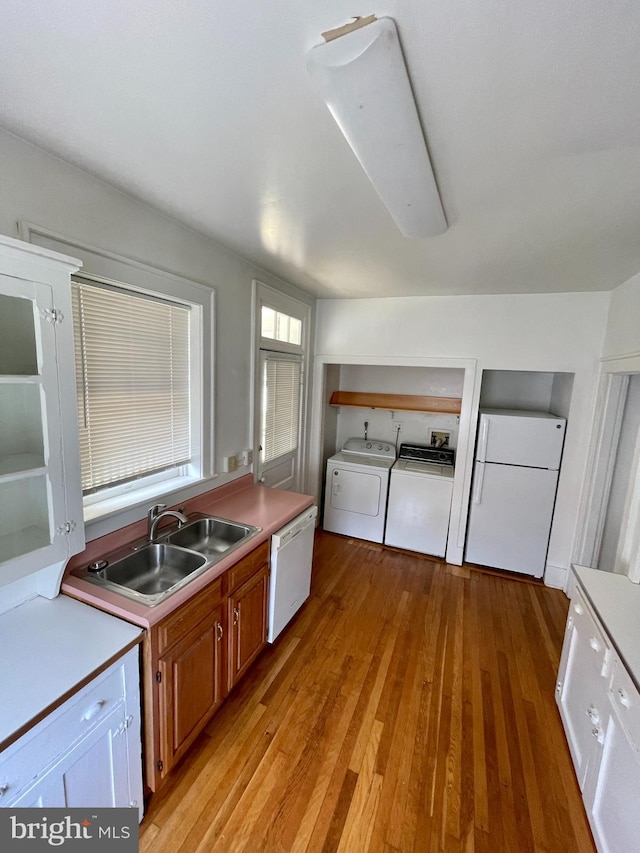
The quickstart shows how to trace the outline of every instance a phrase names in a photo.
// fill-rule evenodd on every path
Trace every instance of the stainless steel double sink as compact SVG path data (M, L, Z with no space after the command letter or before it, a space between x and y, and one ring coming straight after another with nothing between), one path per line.
M179 529L160 535L156 541L144 545L124 555L120 552L115 553L113 561L101 560L84 567L73 570L72 574L150 606L154 606L173 594L231 552L260 532L261 528L212 516L202 516L189 521Z

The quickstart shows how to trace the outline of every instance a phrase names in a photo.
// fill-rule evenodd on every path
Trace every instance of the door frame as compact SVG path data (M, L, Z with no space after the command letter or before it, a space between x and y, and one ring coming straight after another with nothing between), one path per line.
M617 452L630 377L640 373L640 353L624 357L615 357L602 359L584 482L580 502L573 563L586 566L596 566L600 551L609 501ZM640 522L640 455L637 442L629 482L635 484L627 500L617 554L633 552L633 545L638 534L634 532ZM630 557L629 574L636 577L636 582L640 581L640 548L635 548L635 555Z
M259 483L259 473L261 393L261 351L266 350L275 354L290 355L300 355L302 370L301 375L302 387L300 411L298 462L294 478L293 490L300 491L305 487L309 454L309 404L311 384L311 356L313 341L312 321L314 314L314 301L305 302L306 294L293 295L277 289L255 278L252 282L252 341L251 416L254 453L253 468L254 481ZM301 320L302 324L302 340L301 347L261 338L261 309L263 304Z

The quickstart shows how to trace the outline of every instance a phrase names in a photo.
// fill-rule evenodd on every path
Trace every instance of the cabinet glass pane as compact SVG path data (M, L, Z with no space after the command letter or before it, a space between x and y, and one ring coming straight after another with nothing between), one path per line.
M38 368L37 349L34 314L34 303L29 299L16 297L0 294L0 375L38 375Z
M14 558L50 544L51 540L49 523L48 502L48 487L46 475L42 475L0 482L0 562Z
M45 464L42 430L43 419L42 415L41 388L39 384L0 384L0 476L40 467Z

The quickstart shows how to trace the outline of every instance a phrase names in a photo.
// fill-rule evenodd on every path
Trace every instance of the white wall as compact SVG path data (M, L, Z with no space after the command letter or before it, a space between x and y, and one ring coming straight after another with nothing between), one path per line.
M215 372L215 469L222 472L222 457L251 446L251 285L253 277L313 304L312 299L200 235L87 174L0 130L0 233L18 237L17 220L25 220L80 242L130 258L215 288L216 293ZM250 468L242 468L232 475L221 474L209 488L246 473ZM212 188L212 203L215 203L215 188Z
M640 430L640 374L635 374L630 378L613 474L609 500L598 561L598 568L610 571L615 570L616 554L633 466L635 447Z
M603 354L605 358L636 356L640 354L640 273L612 291Z
M602 352L610 293L592 293L402 298L359 300L322 300L318 302L316 337L316 355L336 361L344 355L355 361L360 356L365 360L395 358L477 358L478 370L514 370L573 373L574 377L564 454L547 563L562 570L569 568L577 517L578 498L582 481L595 396L599 359Z
M598 562L598 566L605 569L627 572L638 582L640 560L638 555L639 527L638 505L640 505L640 459L638 455L640 415L640 273L616 288L611 296L603 353L602 374L613 373L622 376L630 374L629 383L608 504Z

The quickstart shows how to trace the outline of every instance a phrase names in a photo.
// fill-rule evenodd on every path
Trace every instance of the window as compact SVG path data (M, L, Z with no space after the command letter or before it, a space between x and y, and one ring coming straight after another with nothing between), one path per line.
M199 454L193 444L191 362L194 306L117 286L74 278L72 285L79 429L83 493L88 501L109 496L158 481L163 482L174 477L201 473L193 468Z
M262 413L261 438L261 461L265 464L296 450L298 446L299 434L301 378L301 359L272 353L264 353L262 361L263 365L263 397L264 403Z
M263 305L261 312L261 337L293 345L300 346L302 342L302 322L299 318L293 317L267 306Z

